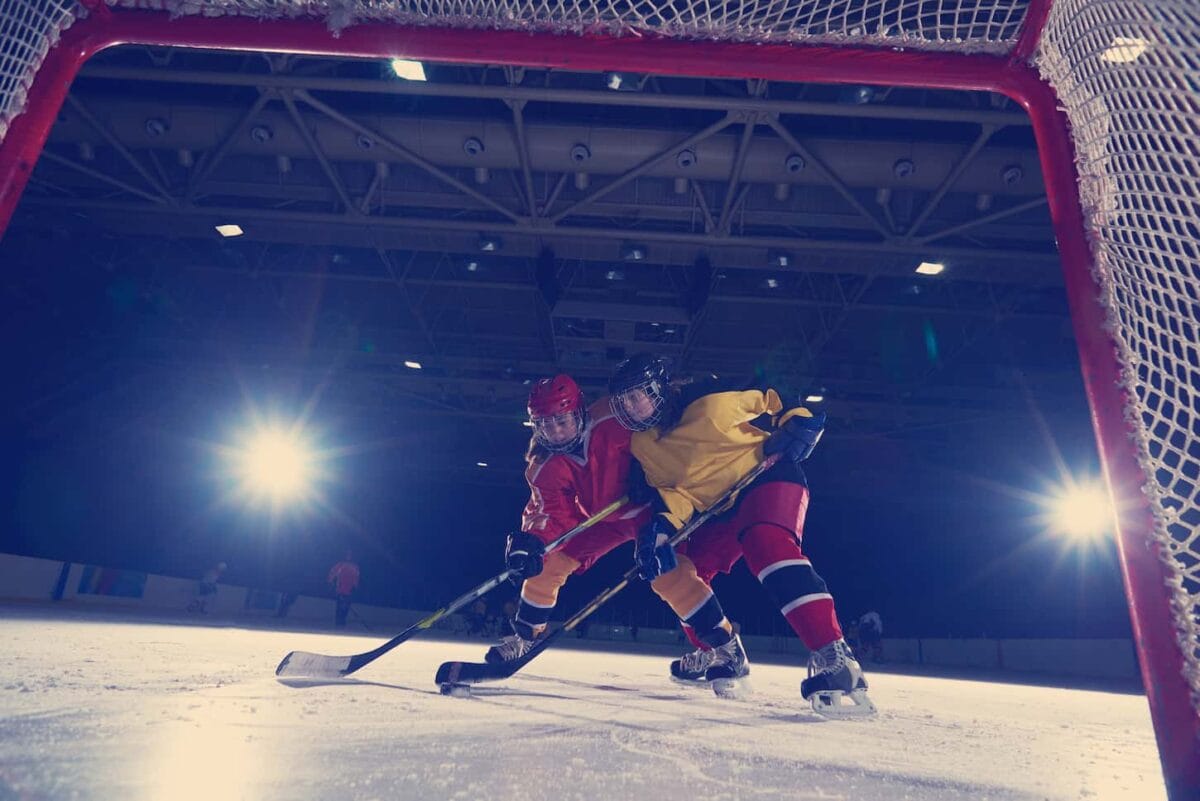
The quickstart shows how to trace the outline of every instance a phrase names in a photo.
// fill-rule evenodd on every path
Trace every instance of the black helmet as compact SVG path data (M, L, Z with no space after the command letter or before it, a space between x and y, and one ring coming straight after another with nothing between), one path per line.
M669 366L665 360L650 354L642 353L629 357L617 366L609 382L610 406L614 415L622 426L632 431L645 431L659 424L666 415L672 403Z

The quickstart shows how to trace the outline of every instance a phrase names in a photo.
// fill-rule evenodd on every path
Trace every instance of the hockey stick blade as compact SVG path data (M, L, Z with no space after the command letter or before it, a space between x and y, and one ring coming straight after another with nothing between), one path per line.
M332 656L300 651L293 651L286 655L277 667L275 673L277 677L335 678L343 677L349 673L352 657L344 656Z
M519 658L502 664L495 664L484 662L444 662L438 669L435 675L435 683L439 685L454 684L472 684L509 678L549 647L563 630L559 629L541 639L527 652Z
M512 675L514 671L506 665L493 665L489 663L463 662L446 662L439 667L436 674L435 681L439 686L444 685L471 684L502 679Z

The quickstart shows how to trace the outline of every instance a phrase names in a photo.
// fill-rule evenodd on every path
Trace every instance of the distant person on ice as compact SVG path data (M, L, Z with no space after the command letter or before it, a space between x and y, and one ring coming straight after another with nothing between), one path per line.
M561 375L536 381L527 400L532 436L527 453L526 478L531 494L523 512L521 529L509 535L505 552L506 566L524 578L511 633L485 654L488 663L501 664L524 656L547 627L560 590L571 575L588 570L598 559L619 545L633 539L639 527L649 520L645 506L625 505L548 555L544 546L625 494L630 464L630 433L613 418L607 398L587 406L582 392L572 377Z
M207 605L210 599L214 599L218 591L218 582L227 568L226 563L222 561L211 567L204 572L197 585L196 596L188 606L188 611L207 615Z
M861 650L865 654L869 651L874 662L883 662L882 632L883 628L881 617L877 611L868 611L859 618L857 626L858 639Z
M345 627L347 617L351 607L350 596L358 585L360 577L359 567L354 560L352 551L347 551L344 559L335 564L330 570L326 581L333 586L336 600L335 617L335 627Z
M824 418L797 404L786 404L772 387L710 380L677 387L664 360L642 353L619 364L609 384L613 414L632 432L631 498L649 497L655 515L637 534L635 560L640 574L685 622L686 631L697 650L670 664L674 679L711 682L717 694L737 695L750 668L745 651L709 584L717 573L727 573L743 558L810 652L809 677L801 683L801 694L820 713L835 715L874 713L861 667L843 638L831 593L800 547L810 491L800 463L810 455L824 431ZM770 454L783 457L730 504L675 550L667 542L697 513L706 511ZM843 696L854 703L843 707Z

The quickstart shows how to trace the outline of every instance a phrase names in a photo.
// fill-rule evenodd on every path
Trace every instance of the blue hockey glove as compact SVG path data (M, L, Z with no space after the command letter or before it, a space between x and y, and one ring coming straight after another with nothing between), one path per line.
M669 544L669 540L676 532L670 522L660 515L656 515L651 522L639 531L636 543L635 558L639 575L643 580L652 581L660 575L672 570L678 565L673 547Z
M535 536L525 532L517 532L509 533L506 544L505 557L506 567L523 579L531 578L541 573L543 568L545 550L542 541Z
M826 417L825 411L812 416L806 416L795 414L788 418L782 425L767 441L764 446L764 455L770 455L776 453L781 453L793 462L800 462L808 459L824 432Z

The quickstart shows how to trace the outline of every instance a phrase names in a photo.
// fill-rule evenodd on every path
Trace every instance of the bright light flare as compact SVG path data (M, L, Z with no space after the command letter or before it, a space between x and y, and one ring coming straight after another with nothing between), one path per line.
M252 434L246 446L235 453L235 468L246 492L253 496L277 502L303 499L309 494L315 474L315 458L313 452L297 433L278 429L263 429Z
M400 78L413 81L426 81L426 76L423 65L420 61L395 58L391 60L390 64L394 74Z
M1099 539L1111 532L1114 515L1108 494L1102 485L1094 482L1072 483L1062 488L1047 501L1047 523L1056 531L1075 540Z

